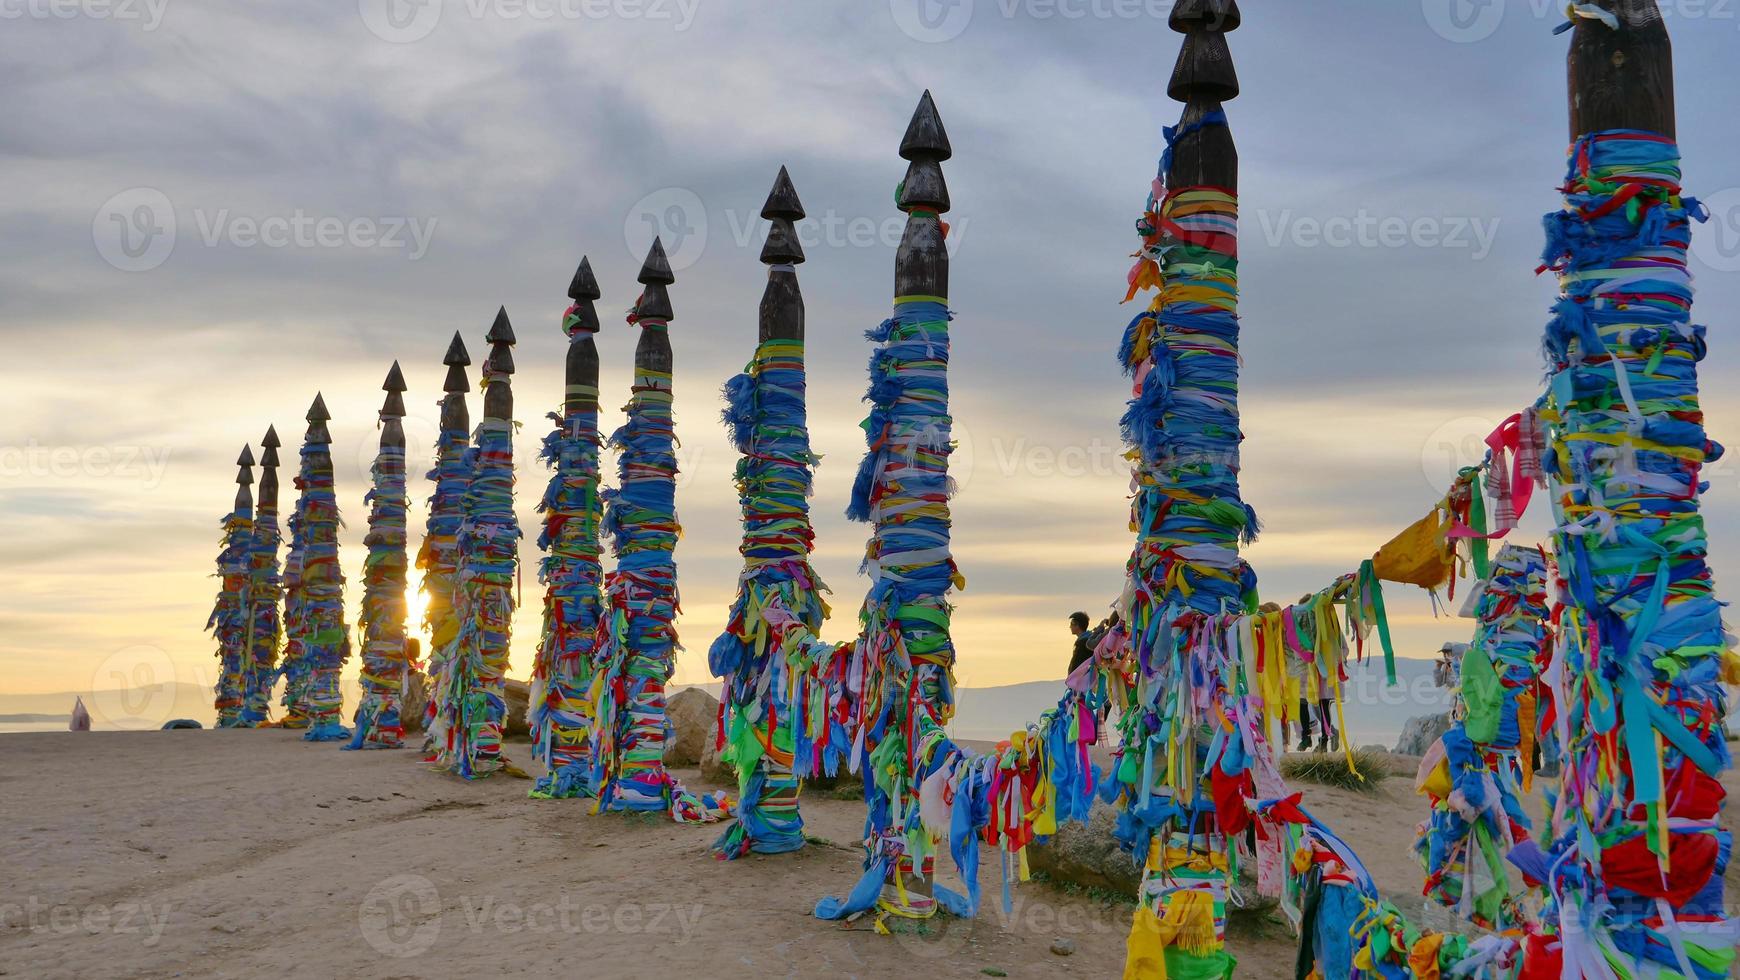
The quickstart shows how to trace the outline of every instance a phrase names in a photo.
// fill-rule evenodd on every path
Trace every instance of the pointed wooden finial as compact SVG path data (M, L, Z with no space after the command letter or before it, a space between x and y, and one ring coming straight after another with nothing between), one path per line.
M595 302L602 294L587 257L583 256L569 287L568 296L573 302L571 318L565 318L564 327L571 339L581 333L591 334L599 332L600 324L596 309Z
M661 238L656 236L637 279L642 285L657 284L667 285L675 283L676 279L671 269Z
M583 256L568 289L568 298L578 301L599 299L602 295L588 258Z
M1163 176L1168 187L1213 186L1236 192L1238 188L1238 159L1231 129L1224 121L1223 103L1238 98L1240 88L1226 33L1238 28L1242 20L1235 0L1182 0L1174 7L1169 25L1186 35L1167 89L1170 97L1186 104L1178 125L1178 134L1168 154L1170 168Z
M564 328L570 341L565 360L565 386L564 409L566 413L596 412L599 380L599 358L594 337L601 327L594 303L602 294L587 258L583 256L567 293L573 304L564 321Z
M456 330L443 361L448 367L443 390L448 393L465 393L470 391L470 384L465 369L471 362L460 333Z
M489 376L514 374L515 369L511 349L516 339L504 306L499 309L495 319L485 338L491 344L491 350L485 365L485 373Z
M782 166L761 215L772 223L760 260L771 266L759 311L759 336L761 341L776 339L802 340L805 333L805 308L794 266L805 261L793 222L803 219L804 211L786 168Z
M513 413L513 396L510 383L515 367L511 349L515 342L515 336L504 306L500 309L486 337L492 347L484 365L485 393L484 415L486 419L511 421Z
M262 469L259 487L259 506L263 509L276 509L278 498L278 483L276 469L280 464L277 450L281 444L274 426L270 425L262 441L263 451L259 461Z
M930 91L926 90L923 94L900 145L899 156L909 161L929 159L941 162L952 158L952 149Z
M799 264L806 260L794 224L806 215L785 166L781 166L773 187L761 212L761 216L772 223L759 260L764 264Z
M252 466L254 461L250 445L244 444L242 452L238 458L238 473L235 481L238 485L234 506L234 513L251 517L253 503L250 487L253 482Z
M899 189L897 206L909 216L896 261L896 296L930 296L946 298L948 294L949 260L940 215L949 211L950 203L941 163L951 157L952 149L930 92L925 91L900 145L900 156L910 162Z
M491 345L514 344L516 339L504 305L499 310L485 338Z
M331 418L321 394L317 393L316 397L307 412L306 420L309 424L305 438L305 443L324 444L329 444L331 440L325 423Z
M635 308L635 319L642 320L668 321L675 318L666 287L675 282L675 277L671 270L661 240L656 236L637 279L644 286Z
M395 359L382 387L388 393L380 412L382 417L403 418L406 413L402 393L408 390L404 381L399 363Z

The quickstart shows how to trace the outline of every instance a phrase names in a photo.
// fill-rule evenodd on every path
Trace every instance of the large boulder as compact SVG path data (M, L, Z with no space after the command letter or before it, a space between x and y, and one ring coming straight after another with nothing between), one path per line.
M1405 724L1400 738L1394 750L1396 754L1416 757L1425 755L1432 745L1451 727L1452 719L1449 713L1411 717Z
M429 694L427 676L421 671L414 668L408 671L402 696L400 713L401 723L406 732L421 732Z
M521 736L530 737L530 730L527 715L530 696L530 688L528 682L506 679L504 683L504 699L506 706L503 733L505 737Z
M1105 802L1095 801L1086 824L1066 823L1052 836L1029 847L1027 852L1030 868L1044 872L1053 880L1097 888L1134 897L1137 893L1142 875L1140 866L1121 849L1114 835L1118 812Z
M700 766L706 753L716 740L715 733L720 705L720 700L701 688L688 688L669 698L666 705L668 733L664 756L667 766L678 767Z

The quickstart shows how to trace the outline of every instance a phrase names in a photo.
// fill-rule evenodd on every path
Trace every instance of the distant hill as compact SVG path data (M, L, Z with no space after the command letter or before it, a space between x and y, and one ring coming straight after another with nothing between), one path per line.
M1349 666L1350 678L1346 686L1345 717L1354 744L1394 744L1408 718L1449 710L1446 693L1432 685L1432 661L1397 658L1397 685L1392 689L1385 684L1381 657ZM954 738L997 741L1007 738L1015 729L1037 719L1043 711L1055 706L1065 691L1060 679L997 687L962 688L957 691L957 711L950 730Z

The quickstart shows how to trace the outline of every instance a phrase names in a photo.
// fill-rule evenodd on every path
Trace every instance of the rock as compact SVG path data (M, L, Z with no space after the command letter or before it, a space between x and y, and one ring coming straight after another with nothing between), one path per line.
M1073 941L1066 938L1059 938L1054 940L1050 947L1050 951L1054 954L1060 956L1067 956L1072 955L1075 951L1075 945Z
M1433 715L1417 716L1409 719L1405 724L1400 738L1393 752L1400 755L1423 756L1430 749L1431 745L1451 727L1451 716L1447 713Z
M400 713L401 723L407 733L423 731L423 723L429 695L427 678L424 672L414 669L408 670L402 698Z
M174 719L163 724L161 730L203 729L203 725L196 720L188 719Z
M1133 897L1137 894L1141 878L1140 866L1119 847L1113 833L1118 812L1107 803L1095 801L1086 824L1066 823L1052 837L1027 848L1030 868L1044 872L1053 879L1106 890Z
M530 688L527 682L508 679L504 679L504 699L506 706L503 737L523 736L530 737L530 731L527 714L530 697Z
M705 755L715 741L715 732L720 706L720 700L701 688L688 688L669 698L666 705L667 723L669 728L664 757L667 766L678 767L701 766Z

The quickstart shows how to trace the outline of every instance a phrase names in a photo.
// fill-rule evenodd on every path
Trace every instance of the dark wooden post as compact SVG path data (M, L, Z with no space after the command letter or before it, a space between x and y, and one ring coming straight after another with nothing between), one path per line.
M1253 605L1255 578L1239 556L1240 541L1254 534L1254 521L1239 492L1237 191L1238 153L1223 107L1241 91L1226 34L1239 28L1242 18L1235 0L1179 0L1168 24L1185 37L1167 88L1170 98L1184 103L1178 126L1168 129L1161 165L1162 194L1144 220L1145 255L1158 265L1158 290L1148 311L1133 322L1124 344L1127 372L1142 380L1124 422L1140 455L1132 517L1139 536L1129 568L1136 582L1122 618L1131 624L1129 656L1140 665L1137 696L1153 710L1123 716L1123 744L1136 751L1165 726L1182 726L1184 762L1156 771L1154 785L1129 784L1124 803L1149 795L1182 801L1211 799L1205 765L1209 742L1184 722L1198 704L1238 700L1226 676L1178 675L1176 651L1213 615L1238 613ZM1200 812L1195 825L1168 816L1141 826L1147 849L1135 933L1151 933L1157 918L1188 922L1165 955L1200 960L1189 971L1206 975L1231 971L1224 949L1224 907L1201 908L1201 894L1175 872L1184 864L1213 869L1224 880L1229 843ZM1126 974L1147 976L1160 966L1146 961L1151 952L1132 944Z
M458 542L465 498L471 480L470 421L467 398L471 388L465 368L472 363L459 330L455 332L442 361L447 367L439 409L439 429L435 464L428 476L436 485L430 500L424 541L417 557L417 567L424 572L421 588L425 596L424 626L430 634L424 714L425 749L438 761L447 757L454 747L449 737L456 728L463 691L455 687L452 666L458 649L457 574L460 559Z
M443 760L450 770L467 779L487 777L505 766L501 743L505 719L505 680L510 642L520 532L514 512L513 436L512 347L517 340L503 306L485 336L492 348L483 366L484 418L477 427L473 447L477 464L466 494L460 544L459 648L453 668L458 696L457 724L449 734L453 749Z
M251 487L254 481L252 471L255 462L250 445L245 444L237 460L238 472L236 480L238 488L234 504L233 513L251 517L254 507Z
M871 335L880 344L872 360L867 448L855 482L847 517L874 524L866 559L873 574L859 618L863 628L853 657L888 662L891 716L885 731L901 733L910 743L898 762L904 769L899 799L888 799L883 776L865 786L873 817L867 833L867 874L884 876L883 904L907 905L906 914L928 917L938 908L929 891L935 855L927 849L908 850L906 818L929 756L917 754L920 742L934 751L945 742L928 734L946 727L953 713L954 649L949 627L949 593L957 576L950 548L948 464L952 446L947 377L949 350L949 259L943 215L951 206L941 164L952 157L952 147L930 92L924 92L898 148L908 167L895 199L908 218L895 261L893 316ZM815 913L823 918L842 918L868 910L863 904L825 898Z
M1662 13L1654 0L1602 0L1600 6L1616 15L1622 27L1615 31L1598 20L1578 18L1568 56L1570 133L1573 140L1591 133L1624 129L1640 130L1677 138L1672 46Z
M605 521L619 563L607 580L612 612L618 624L606 656L607 683L619 684L612 717L599 716L597 725L611 729L602 742L600 806L608 810L666 810L689 821L703 819L702 802L686 794L664 768L666 685L674 668L676 597L676 566L672 555L680 531L674 507L676 464L673 426L672 353L667 328L674 315L666 287L676 281L660 239L655 238L638 277L643 289L628 320L640 328L635 355L635 376L626 424L611 437L619 452L619 488L605 493Z
M252 467L255 461L250 446L245 445L237 460L236 492L231 511L223 521L224 541L217 563L221 586L206 629L215 631L218 641L219 677L216 685L214 705L217 712L217 727L238 727L241 723L245 684L244 663L249 634L247 616L247 591L250 553L253 535Z
M787 676L793 668L775 662L788 656L786 636L794 621L813 643L826 615L809 559L813 540L808 504L814 461L807 426L804 347L805 311L795 267L806 259L794 226L805 214L785 167L781 168L760 215L771 223L760 260L770 268L759 312L759 341L748 371L727 382L725 420L741 456L735 473L744 523L740 551L746 560L726 628L710 647L709 666L722 680L725 733L738 746L748 737L763 745L792 746L792 754L757 752L754 764L738 764L740 800L737 819L713 846L717 855L732 860L750 851L781 854L804 846L803 822L798 803L802 775L792 772L804 726L782 683L764 684L764 678Z
M245 614L246 646L242 660L243 698L240 727L259 727L269 722L271 692L276 676L276 665L282 633L280 607L282 589L279 573L278 554L281 538L278 521L279 485L277 470L280 462L277 450L281 444L274 427L270 426L262 441L261 470L252 541L249 547L249 576Z
M539 576L546 586L541 636L528 709L534 752L549 773L536 786L532 795L553 799L596 796L591 744L595 732L594 707L589 700L598 630L603 614L601 593L598 406L600 364L594 336L601 327L594 303L602 295L588 259L583 257L568 288L570 304L561 321L569 342L565 360L565 390L561 413L550 414L556 428L545 439L543 457L554 469L543 499L544 529L539 543L546 553Z
M760 215L771 224L759 261L770 267L759 311L759 340L764 342L772 339L803 340L805 336L805 308L798 282L795 266L803 263L805 258L795 227L795 222L804 219L805 213L786 168L782 165Z
M304 737L310 741L338 741L351 735L341 722L342 698L339 674L350 656L351 644L343 602L344 577L339 561L338 531L340 519L335 493L330 434L325 423L332 418L319 393L308 411L299 482L302 493L298 508L306 538L300 579L304 600L304 654L308 663L306 700L310 725Z
M369 530L363 541L369 552L364 573L363 613L360 619L364 640L361 680L362 692L355 718L355 733L347 748L401 748L405 729L401 714L408 675L408 651L406 642L407 514L409 501L406 484L406 441L401 421L406 411L402 395L407 390L399 363L394 361L382 386L387 393L379 413L381 429L377 457L372 468L372 487L365 499L370 505Z
M1726 640L1708 562L1708 542L1698 506L1704 467L1723 453L1705 432L1696 367L1706 354L1707 330L1692 321L1693 284L1686 263L1693 227L1681 189L1671 42L1655 0L1600 0L1607 19L1576 15L1568 59L1570 149L1564 208L1548 216L1547 265L1559 275L1560 296L1544 339L1551 370L1543 404L1552 442L1546 460L1556 528L1553 538L1564 595L1551 681L1566 737L1567 777L1552 829L1556 922L1547 923L1562 941L1563 973L1659 973L1715 977L1731 970L1736 934L1723 894L1725 862L1711 833L1724 822L1724 795L1716 786L1730 760L1723 741L1721 666ZM1592 773L1611 774L1597 786Z
M949 258L941 216L950 210L949 194L940 164L952 158L952 149L929 90L925 91L900 145L899 156L910 162L896 201L908 217L896 261L896 296L947 297L949 285Z

